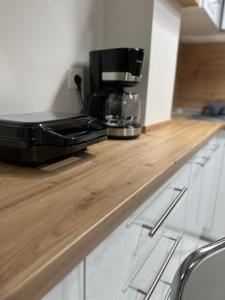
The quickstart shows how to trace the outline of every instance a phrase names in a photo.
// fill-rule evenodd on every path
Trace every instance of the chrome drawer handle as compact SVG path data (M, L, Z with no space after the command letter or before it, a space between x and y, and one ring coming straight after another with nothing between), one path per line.
M132 282L140 270L144 265L149 257L152 253L156 247L159 241L158 242L158 238L157 240L155 240L153 244L143 257L141 259L138 263L134 271L131 275L127 281L124 285L122 289L123 292L126 292L129 287L132 286Z
M146 297L149 293L152 290L151 295L160 280L162 275L170 261L180 242L182 238L180 235L175 239L167 236L164 237L171 240L175 242L169 253L158 273L149 291L145 291L139 288L132 283L132 282L135 278L140 270L144 265L151 254L156 247L158 243L158 241L154 243L150 249L143 257L130 277L124 285L122 289L123 293L127 292L128 288L130 288L143 295ZM169 288L169 295L171 290ZM167 298L164 299L167 300ZM144 298L147 299L149 298Z
M169 300L170 299L171 289L170 287L164 299L165 300Z
M201 167L205 167L209 162L212 156L204 156L200 158L204 160L204 162L197 162L194 164L201 166ZM213 148L211 148L205 150L215 152L220 148L220 144L215 145Z
M203 163L199 162L195 163L198 165L202 167L204 167L208 164L211 159L211 156L204 156L201 158L205 161Z
M158 273L155 280L150 288L146 294L144 300L150 300L151 297L162 276L171 259L177 248L182 238L180 235L175 241L174 245L171 250L169 254L161 268ZM140 290L139 291L141 294L146 293Z
M210 151L215 152L220 148L220 144L215 145L212 149L211 147L209 150Z
M166 221L168 217L180 201L183 197L186 192L187 192L188 188L186 186L181 189L174 189L175 191L179 191L179 193L176 197L172 204L171 205L165 212L154 226L150 226L150 225L143 224L142 227L148 230L149 230L149 235L150 237L154 237L154 236L160 228L165 221Z

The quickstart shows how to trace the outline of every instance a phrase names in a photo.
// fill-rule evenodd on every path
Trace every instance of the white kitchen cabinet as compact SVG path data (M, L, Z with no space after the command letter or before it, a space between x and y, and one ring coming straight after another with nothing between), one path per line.
M169 255L174 254L177 249L183 232L185 199L188 179L188 172L189 166L185 166L170 180L158 191L152 196L129 218L118 228L101 244L86 258L86 300L122 300L143 299L143 294L139 291L147 292L153 285L155 290L153 298L164 292L158 286L156 279L165 264Z
M59 283L45 296L41 299L44 300L85 300L84 297L84 270L83 263L82 263L73 270Z
M202 191L203 165L202 166L203 162L202 158L203 156L203 151L201 150L195 155L189 163L190 165L189 189L186 209L185 226L185 234L193 236L198 239L199 238L201 234L203 229L203 225L200 221L200 215L202 203L201 201L202 199L201 195Z
M213 139L211 141L205 148L205 158L209 158L208 162L203 170L203 175L202 194L203 202L202 213L206 216L205 227L213 230L213 223L215 211L217 204L217 198L221 172L221 165L224 153L224 148L225 136L223 131Z
M121 300L123 295L122 290L122 285L124 282L129 271L137 256L136 250L138 246L139 239L141 239L142 233L142 228L138 226L134 226L128 231L126 227L126 223L124 223L115 231L101 244L86 258L86 300L92 300L99 299L97 300L110 299L117 299L119 292ZM125 294L123 299L127 299Z
M221 24L221 20L223 8L223 0L202 0L202 6L207 12L214 24L219 28L220 28Z
M224 156L223 160L221 173L220 182L218 190L218 195L216 204L215 211L213 218L212 226L213 230L219 233L225 234L225 158Z
M148 257L142 265L142 266L139 270L136 275L130 283L130 288L137 289L141 294L145 293L147 294L152 288L152 295L154 294L155 290L161 279L166 268L168 259L171 260L175 253L181 243L181 236L177 234L173 239L169 234L169 230L161 237L156 246ZM158 275L162 272L159 279L158 281ZM179 265L179 262L176 266L175 271ZM172 276L176 273L174 272Z
M225 30L225 5L223 6L222 15L221 28L221 30Z
M217 188L216 200L213 207L213 214L211 222L211 227L214 232L216 232L222 236L224 236L225 234L225 182L225 132L222 132L220 136L221 142L221 147L223 154L221 161L218 163L217 168L220 170L219 175L219 180Z
M116 230L101 244L86 258L86 298L87 300L124 299L130 300L135 299L137 293L125 288L126 283L141 259L143 255L152 248L154 248L158 238L158 236L153 242L148 235L148 230L138 225L129 225L129 220L127 220ZM160 230L159 236L162 232Z
M213 229L213 218L215 209L219 179L221 168L221 162L224 150L223 144L224 142L224 138L223 133L221 133L212 139L194 156L190 162L191 166L189 190L186 214L186 225L185 227L187 234L193 237L198 241L199 237L204 235L207 240L209 237L206 233ZM195 247L198 247L197 242Z

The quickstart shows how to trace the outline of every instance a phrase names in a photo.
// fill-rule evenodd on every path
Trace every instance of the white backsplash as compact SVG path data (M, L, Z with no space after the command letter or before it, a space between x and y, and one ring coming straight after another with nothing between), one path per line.
M0 114L43 111L47 110L76 112L80 111L79 99L74 91L68 91L67 84L67 70L73 65L88 65L88 55L90 50L102 47L103 25L103 0L21 0L17 1L13 0L0 0Z

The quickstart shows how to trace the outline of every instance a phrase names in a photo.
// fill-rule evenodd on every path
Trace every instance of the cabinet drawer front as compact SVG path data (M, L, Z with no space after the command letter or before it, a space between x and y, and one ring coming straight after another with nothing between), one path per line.
M151 240L148 236L148 231L139 226L126 227L127 221L126 221L119 227L104 241L86 258L86 278L87 282L86 299L89 300L121 299L125 296L122 292L122 286L127 280L135 265L138 260L140 255L138 251L139 245L143 244ZM148 245L151 247L152 242Z
M84 278L84 269L83 262L73 270L59 283L41 300L75 300L73 299L79 300L83 300L84 298L84 288L83 290L84 284L83 280Z
M201 235L203 227L203 225L199 223L199 218L201 214L202 187L203 171L202 167L198 164L193 164L191 170L190 182L190 186L188 195L186 211L186 226L187 230L192 236L196 236L197 238Z
M151 197L129 218L87 257L86 262L86 276L87 280L86 299L89 300L112 300L117 299L119 300L132 299L133 291L129 288L130 282L139 278L140 274L144 275L147 270L143 269L146 259L151 257L154 252L155 258L151 262L155 262L152 268L152 280L154 279L162 264L165 260L170 249L171 244L174 244L174 240L163 237L167 228L167 223L176 211L177 208L180 212L180 203L183 203L183 198L186 193L186 187L188 175L186 166L184 167L158 191ZM153 236L151 236L149 226L156 224L165 214L174 203L178 202L168 214L163 222L162 221ZM178 222L180 228L182 222ZM185 219L181 216L182 221ZM146 284L150 283L149 279Z
M147 230L139 226L134 225L129 228L126 227L127 222L126 222L121 226L93 251L86 259L86 268L87 288L86 299L90 300L117 299L129 299L123 289L130 281L142 260L151 253L165 231L165 226L162 227L153 238L150 238ZM105 288L101 288L103 284Z
M190 166L187 165L180 170L171 180L164 185L162 189L153 195L130 219L127 225L128 227L134 224L141 226L149 230L149 236L152 237L160 230L161 226L166 224L170 215L179 207L179 203L183 201L187 193L188 188L187 187L189 178L189 174Z
M148 299L153 295L169 263L177 250L181 240L181 236L177 235L175 239L165 235L158 242L150 254L146 259L139 271L130 283L128 288L135 290L139 293L143 295Z
M165 284L166 283L161 282L160 281L151 297L151 300L169 300L170 287ZM140 293L139 293L136 291L131 289L126 293L125 298L121 299L122 298L114 298L117 300L144 300L145 298L145 296Z

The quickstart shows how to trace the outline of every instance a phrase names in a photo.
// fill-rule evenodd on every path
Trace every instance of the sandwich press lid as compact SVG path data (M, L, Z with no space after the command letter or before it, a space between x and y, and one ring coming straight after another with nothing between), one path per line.
M86 115L77 115L68 113L54 112L38 112L36 113L14 114L0 116L0 146L4 146L18 148L26 148L31 146L40 145L70 146L72 146L81 141L81 135L87 135L94 131L106 130L96 119Z
M17 114L1 115L0 118L0 124L16 125L21 126L29 126L46 123L63 123L60 121L72 121L76 120L77 121L83 119L81 118L86 118L89 116L83 115L77 115L68 113L56 112L38 112L36 113L29 113Z

